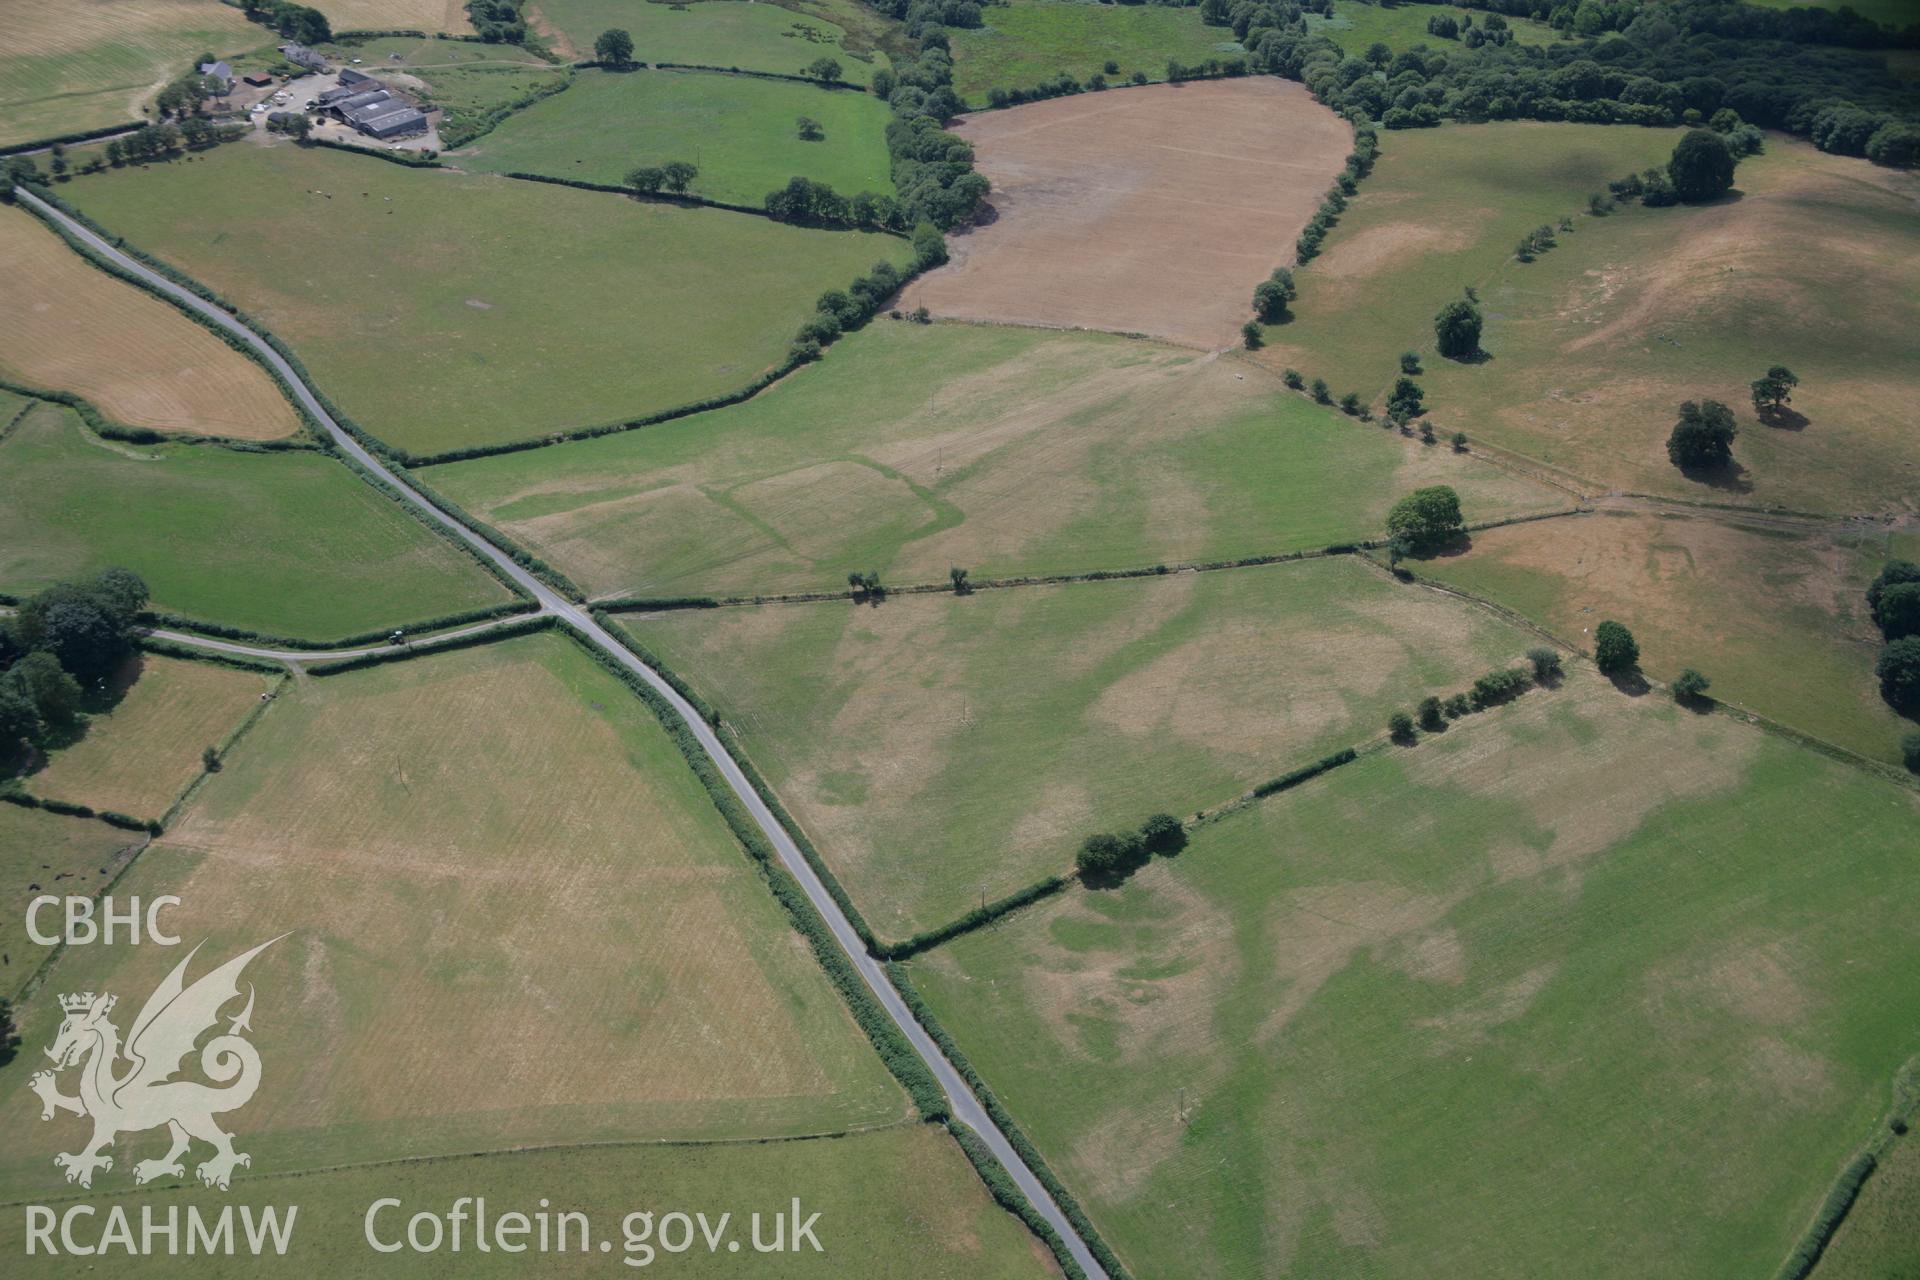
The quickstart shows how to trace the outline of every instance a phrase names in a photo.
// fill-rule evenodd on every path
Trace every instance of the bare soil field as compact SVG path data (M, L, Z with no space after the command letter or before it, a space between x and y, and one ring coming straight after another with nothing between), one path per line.
M285 933L247 972L260 994L252 1025L264 1068L260 1092L235 1116L260 1172L558 1142L796 1136L900 1121L907 1104L659 723L623 685L567 641L543 635L289 685L164 838L147 849L115 893L181 897L168 922L211 963ZM51 1044L61 991L111 990L134 1007L181 958L174 948L71 948L21 1013L26 1043ZM0 1117L33 1138L0 1154L0 1184L15 1190L64 1186L22 1071L0 1074ZM130 1185L116 1161L109 1189Z
M89 716L84 733L69 745L54 748L44 768L26 778L27 788L35 795L149 819L160 818L201 771L203 748L220 745L274 684L274 677L217 665L141 654L119 676L125 690L111 709Z
M0 210L0 274L7 279L8 304L0 309L0 372L32 385L82 394L117 423L169 432L213 434L252 439L286 438L301 429L295 411L263 370L169 306L93 267L29 214L18 210Z
M951 239L952 262L909 287L903 303L945 318L1142 333L1193 346L1229 345L1250 312L1250 290L1276 266L1292 262L1294 240L1319 203L1351 146L1351 129L1295 83L1261 77L1113 90L963 117L955 130L977 148L977 166L994 185L986 224Z

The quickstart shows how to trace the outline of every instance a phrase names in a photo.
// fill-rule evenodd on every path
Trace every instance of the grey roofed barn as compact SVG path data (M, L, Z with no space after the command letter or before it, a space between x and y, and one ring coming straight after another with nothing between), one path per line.
M427 126L427 117L416 108L403 105L368 119L355 121L355 127L368 136L381 139L410 134L424 132Z

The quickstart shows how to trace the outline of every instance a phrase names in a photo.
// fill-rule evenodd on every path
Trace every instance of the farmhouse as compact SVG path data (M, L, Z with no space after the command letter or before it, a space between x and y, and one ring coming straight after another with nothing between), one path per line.
M230 90L234 80L233 70L228 62L221 60L199 64L198 70L201 75L217 83L218 92L224 94Z
M313 71L325 71L328 65L325 57L316 51L296 42L279 46L279 51L287 60Z

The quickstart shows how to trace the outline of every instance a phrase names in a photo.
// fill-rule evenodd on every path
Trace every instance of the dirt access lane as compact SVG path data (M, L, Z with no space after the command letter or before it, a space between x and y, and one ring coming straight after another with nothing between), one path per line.
M1275 267L1293 263L1293 244L1341 169L1352 145L1352 129L1296 83L1263 76L1110 90L962 117L954 129L976 148L976 166L994 185L983 224L950 237L951 262L909 286L902 303L944 318L1141 333L1186 345L1215 348L1232 344L1251 312L1251 289Z

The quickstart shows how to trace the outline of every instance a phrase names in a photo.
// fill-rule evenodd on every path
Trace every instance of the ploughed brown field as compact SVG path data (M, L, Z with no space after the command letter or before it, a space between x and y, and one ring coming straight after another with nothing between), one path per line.
M1352 142L1351 128L1295 83L1262 77L1111 90L970 115L954 127L977 148L976 166L994 185L984 223L949 239L952 261L909 287L903 302L943 318L1135 332L1206 348L1229 345L1251 313L1251 290L1276 266L1292 264L1294 242L1344 162Z

